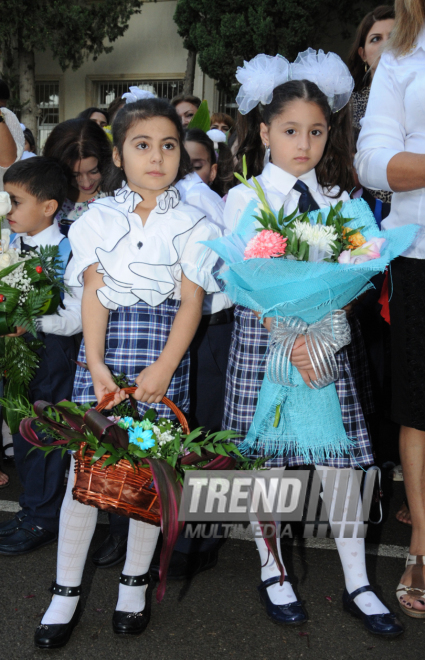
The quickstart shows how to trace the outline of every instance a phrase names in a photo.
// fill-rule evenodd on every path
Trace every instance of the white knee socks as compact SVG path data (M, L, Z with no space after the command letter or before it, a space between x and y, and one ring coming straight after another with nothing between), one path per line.
M348 508L349 497L354 486L354 475L351 473L347 489L342 522L334 523L334 513L341 471L337 471L335 480L334 493L329 514L330 525L335 537L335 541L340 558L344 573L346 588L349 594L361 587L369 584L365 561L365 538L343 538ZM384 606L376 595L370 591L361 594L353 600L363 613L370 615L388 613L388 609ZM363 523L360 497L357 505L356 522L353 537L356 537L356 528ZM327 475L335 468L316 466L322 475L322 483L325 488Z
M261 568L261 577L262 581L280 575L279 570L273 557L269 551L263 538L256 535L258 532L258 523L252 523L252 528L254 532L258 551L260 556ZM297 598L288 579L285 567L285 581L281 587L279 583L274 584L267 588L267 592L273 604L282 605L297 601ZM280 544L280 538L277 538L277 545L280 559L283 565Z
M123 571L123 574L129 576L139 576L148 572L158 539L160 528L140 521L130 520L127 549L127 556ZM119 583L119 595L116 610L127 612L138 612L143 611L145 604L145 594L147 585L139 586L129 586Z
M95 508L80 503L72 499L72 490L74 483L74 460L72 456L67 489L61 509L58 546L57 575L56 580L59 585L70 587L78 587L81 583L85 563L90 544L95 530L98 512ZM42 624L59 624L68 623L72 617L80 596L70 597L65 597L58 595L54 595L50 605L42 620Z

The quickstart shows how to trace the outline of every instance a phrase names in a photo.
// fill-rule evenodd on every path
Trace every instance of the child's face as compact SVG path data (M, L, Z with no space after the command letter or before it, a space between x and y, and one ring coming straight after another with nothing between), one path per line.
M117 149L114 146L113 158L115 165L124 169L129 187L143 196L145 191L151 191L159 194L165 190L175 181L179 167L181 150L177 128L172 121L165 117L155 117L150 119L140 120L131 126L127 133L123 148L122 162Z
M5 191L9 193L11 200L12 209L7 215L7 219L10 225L11 231L17 233L26 233L32 237L52 225L54 217L58 207L56 200L50 200L41 202L22 187L11 183L4 184Z
M202 144L192 141L185 141L185 147L190 157L192 166L203 182L208 185L212 184L216 176L217 170L217 164L211 164L209 154L206 147Z
M282 113L274 118L269 127L262 122L260 132L261 138L264 144L270 147L272 162L279 167L297 178L315 168L321 159L328 139L329 129L324 115L321 109L317 104L298 99L287 104Z

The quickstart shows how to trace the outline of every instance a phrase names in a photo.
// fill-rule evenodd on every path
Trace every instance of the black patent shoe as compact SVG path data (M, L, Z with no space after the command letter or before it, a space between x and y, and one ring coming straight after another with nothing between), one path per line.
M34 638L35 645L39 648L44 649L55 649L65 646L69 640L75 627L78 623L81 611L80 601L78 601L76 609L71 620L65 624L44 624L40 623L36 630ZM53 594L64 596L79 596L81 593L81 587L66 587L53 583L51 590Z
M280 576L275 576L264 581L259 585L258 589L261 603L263 604L269 617L274 623L282 625L301 625L306 622L308 618L301 602L297 601L284 605L279 605L273 604L267 592L268 587L279 582L280 580Z
M107 568L115 565L125 560L127 549L127 535L123 536L116 534L109 534L102 544L92 555L92 561L98 568Z
M349 594L345 588L343 595L343 608L353 616L362 620L366 630L373 634L391 638L399 635L404 632L404 628L397 618L395 614L391 612L382 614L368 615L361 610L353 600L362 593L369 592L375 593L373 589L370 585L366 585Z
M144 632L150 620L150 599L148 595L149 589L148 587L146 594L145 607L143 611L130 613L116 610L113 615L112 622L113 632L119 635L139 635ZM140 576L128 576L121 574L120 579L120 583L130 586L139 586L148 585L150 581L150 575L147 573Z

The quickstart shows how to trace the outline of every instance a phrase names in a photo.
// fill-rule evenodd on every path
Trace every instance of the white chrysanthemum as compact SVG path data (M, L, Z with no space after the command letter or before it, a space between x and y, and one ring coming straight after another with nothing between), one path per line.
M322 225L312 225L306 222L296 221L294 224L294 230L297 237L302 241L307 242L309 246L315 247L319 250L323 250L328 252L332 252L331 244L338 238L335 228Z

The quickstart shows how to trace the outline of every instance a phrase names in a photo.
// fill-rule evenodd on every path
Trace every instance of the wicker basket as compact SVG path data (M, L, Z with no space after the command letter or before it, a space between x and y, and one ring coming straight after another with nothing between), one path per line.
M94 454L93 450L86 449L83 457L83 449L86 443L82 443L78 452L74 455L75 463L75 478L73 491L73 497L81 503L93 506L102 510L160 526L160 505L150 469L136 466L134 470L130 463L124 459L104 469L101 468L108 456L107 454L90 466L90 462ZM189 433L188 423L182 412L165 396L161 401L173 411L182 427L184 433ZM96 408L99 412L104 409L113 395L104 398ZM127 393L133 393L137 388L126 388Z

